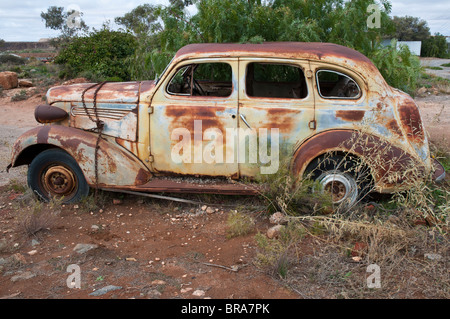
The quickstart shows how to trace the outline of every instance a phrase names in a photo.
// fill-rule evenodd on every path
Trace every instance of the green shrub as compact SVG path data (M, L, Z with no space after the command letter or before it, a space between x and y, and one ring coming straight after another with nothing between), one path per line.
M450 56L448 51L448 47L445 36L438 34L436 34L436 35L424 40L422 43L421 52L421 56L424 57L430 57L445 58Z
M104 29L92 32L87 36L73 38L69 43L64 46L55 60L56 63L64 65L63 69L60 73L60 77L75 77L84 72L88 72L90 74L89 78L99 80L105 80L112 77L122 80L130 80L130 75L124 60L134 53L136 42L135 37L129 33L114 31L104 28Z
M417 87L417 82L420 76L421 67L419 59L411 53L407 46L402 46L398 49L396 49L396 43L394 40L390 46L385 47L375 51L369 57L378 68L388 84L405 92L411 94L413 94Z
M28 98L28 96L26 90L21 90L20 92L15 94L15 95L11 97L11 101L20 101L27 100Z
M21 65L25 64L25 59L11 54L0 54L0 64L6 64Z

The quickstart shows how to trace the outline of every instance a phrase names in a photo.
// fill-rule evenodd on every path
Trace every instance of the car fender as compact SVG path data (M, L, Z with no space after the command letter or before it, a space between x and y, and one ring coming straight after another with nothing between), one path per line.
M388 192L392 190L396 183L402 183L404 177L399 177L408 165L415 165L420 168L421 167L426 171L425 164L399 147L390 143L375 135L360 131L348 129L339 129L321 132L309 138L296 148L291 165L291 170L297 176L303 176L307 170L308 166L313 160L330 152L339 152L354 155L361 159L363 163L369 167L375 184L376 190L380 192Z
M82 170L87 182L91 186L96 186L95 161L95 151L97 143L98 134L60 125L46 125L37 127L26 132L18 138L13 147L9 168L31 163L32 159L41 151L53 147L57 147L64 150L74 158ZM98 187L113 186L135 186L144 184L150 180L152 175L145 166L139 159L129 152L113 142L111 142L105 138L100 138L98 145L97 163L98 175Z

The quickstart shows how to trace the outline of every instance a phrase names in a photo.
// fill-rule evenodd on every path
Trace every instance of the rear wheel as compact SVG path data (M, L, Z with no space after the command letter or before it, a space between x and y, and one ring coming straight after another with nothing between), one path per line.
M43 152L34 158L29 167L28 172L28 185L42 200L47 201L53 198L61 199L65 203L72 203L80 201L83 197L88 195L89 191L89 187L80 168L76 162L69 154L62 150L58 149L51 149Z

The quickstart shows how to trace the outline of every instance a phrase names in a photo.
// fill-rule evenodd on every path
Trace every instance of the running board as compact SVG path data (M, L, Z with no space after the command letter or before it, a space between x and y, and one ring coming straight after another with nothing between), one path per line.
M145 184L137 186L110 187L102 187L103 190L113 189L118 191L123 190L152 193L183 193L212 194L235 195L256 195L260 193L259 189L261 186L257 184L245 184L237 182L222 180L214 182L210 180L203 182L199 179L195 182L191 182L181 179L183 178L178 179L158 178L155 177Z

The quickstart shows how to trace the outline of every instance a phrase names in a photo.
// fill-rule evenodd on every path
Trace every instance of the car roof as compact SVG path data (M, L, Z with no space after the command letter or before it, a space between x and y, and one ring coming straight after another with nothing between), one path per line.
M199 55L202 56L228 56L232 57L259 56L285 58L307 59L320 60L340 60L344 59L348 61L362 62L372 64L372 62L364 55L357 51L344 46L331 43L309 42L266 42L257 44L221 43L199 43L186 45L177 52L175 58L186 58Z

